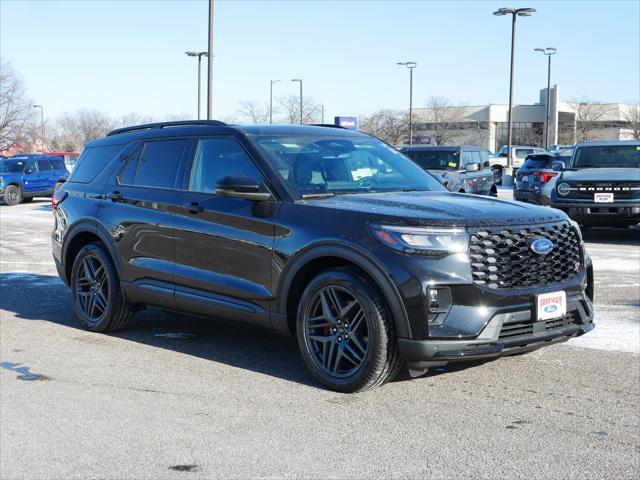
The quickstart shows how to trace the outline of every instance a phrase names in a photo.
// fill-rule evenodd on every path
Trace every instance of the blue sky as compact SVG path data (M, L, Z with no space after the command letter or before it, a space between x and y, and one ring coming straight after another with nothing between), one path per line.
M538 100L538 90L546 85L546 60L534 47L557 46L552 81L560 84L563 99L583 96L607 102L627 102L640 98L640 1L563 2L423 1L215 1L215 117L224 118L234 114L240 100L268 101L270 79L286 80L274 86L274 96L297 94L297 86L290 78L303 78L305 94L324 104L327 119L336 114L358 115L382 108L406 109L408 101L408 72L395 62L409 60L419 62L414 77L414 106L421 106L431 94L447 97L453 102L470 104L507 103L508 91L510 19L491 15L499 6L534 7L539 12L518 22L515 102L532 103ZM196 60L183 55L186 50L207 50L207 1L70 1L0 0L0 54L21 74L34 101L45 105L46 115L53 117L80 107L97 108L116 116L133 112L156 117L183 112L196 117Z

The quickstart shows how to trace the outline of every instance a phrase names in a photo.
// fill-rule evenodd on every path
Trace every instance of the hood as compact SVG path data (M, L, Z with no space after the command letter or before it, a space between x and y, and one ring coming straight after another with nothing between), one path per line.
M601 182L624 181L640 181L640 169L636 168L589 168L572 171L563 171L559 181L588 182L592 182L597 181Z
M553 222L567 219L566 215L558 210L484 196L433 191L435 192L398 192L351 194L320 199L306 200L305 203L319 207L353 211L369 214L374 221L383 221L396 224L442 226L452 226L523 225Z

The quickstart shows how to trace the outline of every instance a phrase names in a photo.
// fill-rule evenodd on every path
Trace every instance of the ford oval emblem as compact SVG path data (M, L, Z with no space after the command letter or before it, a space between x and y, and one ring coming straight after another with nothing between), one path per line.
M552 304L544 307L544 311L547 313L551 313L555 312L558 308L557 305Z
M532 241L530 245L530 249L535 253L539 255L546 255L552 251L554 247L554 243L545 238L539 238Z

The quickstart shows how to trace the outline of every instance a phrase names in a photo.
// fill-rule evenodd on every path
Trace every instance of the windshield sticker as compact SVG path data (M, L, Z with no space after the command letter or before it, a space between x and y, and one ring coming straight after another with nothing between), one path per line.
M450 167L455 167L458 165L454 162L449 162L448 165Z

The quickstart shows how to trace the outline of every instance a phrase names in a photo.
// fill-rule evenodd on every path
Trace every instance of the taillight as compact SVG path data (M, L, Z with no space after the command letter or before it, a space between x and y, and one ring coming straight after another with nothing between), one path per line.
M542 183L546 183L552 178L556 177L558 173L554 172L543 172L539 174L540 182Z
M60 190L56 190L58 191L55 191L52 197L52 210L54 214L59 204L67 198L68 194L66 191Z

